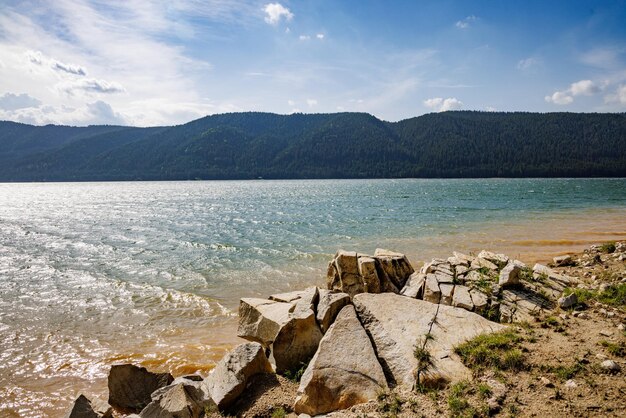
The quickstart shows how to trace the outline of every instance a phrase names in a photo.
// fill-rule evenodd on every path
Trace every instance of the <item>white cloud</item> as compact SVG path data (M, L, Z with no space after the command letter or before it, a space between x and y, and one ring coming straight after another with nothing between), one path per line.
M470 15L463 19L456 22L455 26L460 29L468 29L471 25L471 24L477 20L477 17L473 15Z
M118 83L114 82L109 82L105 80L101 80L89 78L85 78L74 81L68 81L56 84L56 87L59 91L71 95L78 93L76 92L97 93L108 94L121 93L125 91L124 87Z
M73 64L65 63L52 58L46 56L40 51L34 51L30 50L25 53L30 63L40 66L46 66L50 68L55 71L59 71L79 76L84 76L88 73L85 68L81 66Z
M574 101L574 97L583 95L588 96L595 94L601 91L601 89L599 85L591 80L580 80L580 81L572 83L568 89L561 91L557 91L551 95L545 96L545 101L551 103L562 105L566 105L570 104Z
M87 74L85 69L84 68L77 65L69 64L62 63L57 61L53 65L53 69L60 71L63 71L72 74L81 76L85 76Z
M439 97L435 98L431 98L424 101L424 105L432 109L437 112L441 112L451 110L458 110L462 108L463 104L461 101L456 98L448 98L444 99Z
M318 101L315 99L307 99L306 102L309 107L316 107L314 106L318 105Z
M491 106L488 106L484 109L488 112L497 112L497 109L496 108Z
M283 6L279 3L270 3L265 5L264 9L263 9L266 15L265 22L271 25L278 25L282 19L289 21L294 17L293 13L287 8Z
M539 64L539 60L535 58L531 57L528 58L524 59L523 59L518 62L517 67L520 70L525 71L523 70L528 70L538 65Z
M11 93L6 93L2 96L0 96L0 109L7 110L11 111L26 108L37 107L41 105L41 101L28 95L24 93L18 95Z
M622 84L620 84L617 88L614 94L607 95L605 98L605 102L608 103L617 103L621 105L626 105L626 85Z
M291 100L288 100L287 102L289 106L295 106L295 101Z
M306 35L300 35L299 38L299 40L303 41L310 40L310 36Z
M318 33L316 36L317 39L322 40L326 37L325 36L323 33Z

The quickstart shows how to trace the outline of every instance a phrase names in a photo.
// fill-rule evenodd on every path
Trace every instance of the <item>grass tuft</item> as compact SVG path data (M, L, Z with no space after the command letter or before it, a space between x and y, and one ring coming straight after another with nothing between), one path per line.
M606 253L614 253L616 249L616 246L614 241L610 242L607 242L601 245L599 249L603 252Z
M603 340L598 343L605 348L609 354L619 357L626 357L626 344L622 340L618 343L611 342L609 341Z
M464 364L472 369L493 368L497 370L522 370L527 368L524 353L518 348L524 337L522 337L512 330L506 330L498 333L484 334L479 336L456 347L455 351L461 358Z

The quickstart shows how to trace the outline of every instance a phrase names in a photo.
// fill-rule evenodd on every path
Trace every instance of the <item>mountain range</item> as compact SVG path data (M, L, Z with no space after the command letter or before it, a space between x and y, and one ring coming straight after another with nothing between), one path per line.
M191 179L255 179L453 177L626 177L626 113L550 113L451 111L428 114L396 122L387 122L365 113L305 114L282 115L256 112L233 113L208 116L182 125L144 128L113 126L74 127L53 125L36 126L0 120L0 181L186 180Z

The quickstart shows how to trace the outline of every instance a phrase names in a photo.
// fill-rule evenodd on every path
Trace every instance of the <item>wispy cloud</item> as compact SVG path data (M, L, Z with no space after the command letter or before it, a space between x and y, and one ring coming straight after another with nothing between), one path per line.
M517 69L524 71L530 70L531 69L535 67L540 63L539 59L532 57L527 57L529 58L521 59L517 64Z
M89 78L84 78L74 81L68 81L57 84L56 88L60 91L67 94L72 95L78 92L95 93L109 94L120 93L125 91L124 87L120 84L115 82L109 82L105 80L101 80Z
M0 97L0 109L7 110L11 111L25 108L38 107L41 103L41 101L24 93L18 95L11 93L6 93Z
M460 29L467 29L478 19L475 15L470 15L465 18L456 22L455 26Z

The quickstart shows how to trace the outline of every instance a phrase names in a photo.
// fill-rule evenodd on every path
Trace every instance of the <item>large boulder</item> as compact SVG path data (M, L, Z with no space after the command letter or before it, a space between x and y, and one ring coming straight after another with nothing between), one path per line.
M217 406L210 396L203 388L202 382L178 378L170 385L159 389L152 394L152 402L141 411L140 418L199 418L203 417L206 409L213 410L217 410Z
M143 367L139 367L131 364L124 364L122 365L115 365L111 367L108 377L108 382L109 396L108 403L113 407L133 412L139 412L151 402L151 394L159 388L169 385L173 380L172 374L166 373L152 373Z
M308 303L298 304L290 315L288 320L279 330L271 346L271 355L270 360L274 364L277 373L282 373L300 368L304 362L305 364L314 354L323 336L316 319L315 312L308 307Z
M108 404L101 400L94 398L91 400L81 394L74 402L64 417L65 418L112 418L112 408Z
M359 294L352 299L359 318L373 342L375 350L388 380L406 389L410 389L416 383L417 361L413 354L417 344L425 340L428 333L431 337L427 341L426 348L431 355L433 363L429 369L421 373L421 383L432 386L471 378L471 372L462 363L454 351L454 347L481 334L499 331L505 327L464 309L430 303L425 301L386 293L377 295L371 294Z
M343 307L351 303L351 300L349 295L345 293L321 289L320 291L319 302L317 306L317 310L316 317L322 332L326 332L334 321L336 317Z
M510 287L518 285L520 282L520 278L521 268L514 263L509 263L500 271L498 284L503 287Z
M375 399L378 393L387 387L384 373L376 357L373 347L352 306L346 306L341 311L335 321L321 341L318 350L306 369L301 381L294 407L296 413L308 414L312 416L350 407L356 404Z
M249 379L255 375L263 373L272 373L272 367L264 352L262 344L252 342L243 344L236 347L220 360L216 366L202 383L204 392L209 394L211 398L220 409L224 409L233 403L243 392Z
M329 264L327 280L328 288L342 291L352 296L356 294L364 292L365 288L364 282L358 267L358 256L356 252L352 252L340 250L336 254L334 258Z
M400 294L404 296L415 298L423 298L423 291L426 279L426 275L422 273L415 272L410 276Z
M295 309L295 305L291 303L281 302L271 300L254 298L241 298L239 308L239 321L237 335L248 340L259 342L266 347L269 347L282 327L289 321L290 313Z
M379 248L375 250L374 258L379 262L380 269L381 269L389 280L399 289L403 288L407 280L414 271L406 256L403 254Z

